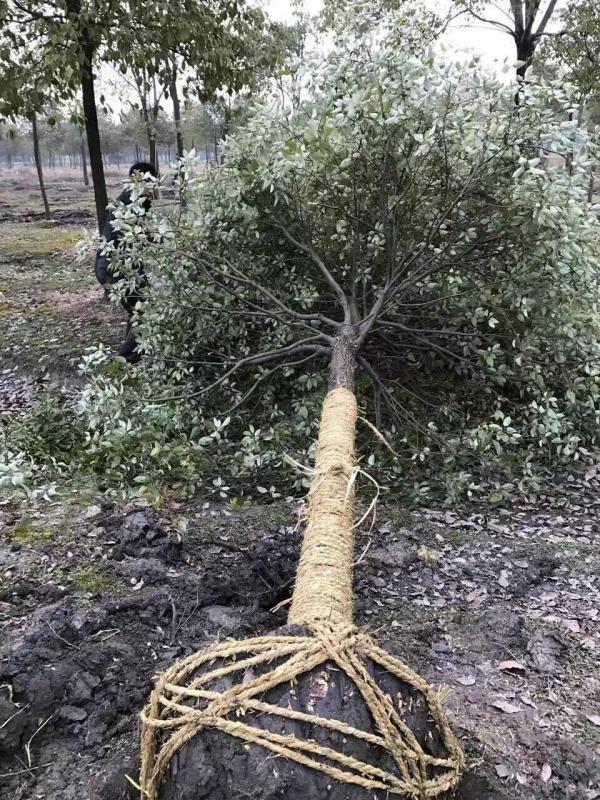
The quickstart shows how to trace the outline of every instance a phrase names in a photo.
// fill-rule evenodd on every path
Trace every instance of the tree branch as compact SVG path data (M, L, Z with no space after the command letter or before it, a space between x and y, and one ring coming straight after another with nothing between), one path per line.
M350 304L345 293L321 259L311 246L303 244L294 238L287 229L286 227L279 223L272 221L275 226L282 232L284 236L290 243L309 256L313 262L317 267L328 284L335 294L344 312L344 324L348 325L352 323L352 318Z

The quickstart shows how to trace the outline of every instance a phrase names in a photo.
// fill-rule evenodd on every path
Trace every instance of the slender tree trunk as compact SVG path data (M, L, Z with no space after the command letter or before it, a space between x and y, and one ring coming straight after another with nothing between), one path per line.
M592 204L594 196L595 190L595 177L594 170L595 168L593 164L592 165L590 171L587 194L587 199L589 204Z
M86 61L81 67L81 75L83 102L87 140L94 192L96 213L99 229L103 228L108 200L105 178L95 99L94 78L92 66L93 52L89 51L86 55Z
M183 157L184 149L184 144L181 123L181 109L176 80L177 76L177 71L175 66L173 66L170 76L170 92L172 97L174 118L176 132L177 152L177 157L179 158Z
M42 162L40 154L39 141L36 116L31 117L32 124L33 146L34 158L37 171L40 190L43 202L45 219L50 221L50 210L44 183Z
M86 152L85 147L85 143L82 135L80 141L80 151L81 161L83 176L84 185L89 187L89 177L88 173Z
M156 140L154 137L152 132L148 132L149 151L149 155L148 159L151 164L158 170L157 153Z
M82 59L80 63L80 78L82 91L83 107L90 165L94 190L96 213L99 229L103 227L108 202L96 105L93 66L93 61L95 53L94 46L90 39L88 31L84 28L80 30L80 42ZM77 21L80 16L81 8L81 0L67 0L67 12Z

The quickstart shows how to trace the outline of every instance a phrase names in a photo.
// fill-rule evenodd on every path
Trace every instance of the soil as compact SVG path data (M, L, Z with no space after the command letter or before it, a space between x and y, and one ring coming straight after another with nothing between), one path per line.
M125 776L138 777L138 714L152 686L153 676L179 658L223 637L242 638L269 632L285 624L285 606L272 610L288 598L299 547L293 510L288 504L252 507L236 512L206 504L158 512L142 505L110 505L99 499L85 510L56 506L25 518L19 510L3 510L0 612L0 726L0 799L88 797L106 800L136 796ZM598 603L598 501L590 495L586 509L565 499L556 508L525 507L496 515L417 510L401 515L393 508L380 509L387 522L375 530L360 532L357 552L367 551L356 569L357 622L370 628L387 648L434 683L452 687L446 706L467 752L468 771L457 797L467 800L554 798L590 800L600 795L600 761L598 757L600 710ZM283 775L279 761L264 758L259 750L250 763ZM221 742L223 757L231 760L234 744ZM184 513L186 534L179 533ZM236 796L271 797L260 793Z
M110 501L85 485L54 502L0 503L0 800L122 800L139 796L126 776L137 781L139 713L151 690L154 676L178 659L224 637L242 638L274 631L285 624L299 542L296 502L232 508L200 502L183 504L165 494L160 506ZM571 480L527 504L514 498L502 508L404 508L391 498L379 508L377 525L357 531L356 622L373 633L386 648L435 684L449 689L446 707L466 752L467 767L458 800L599 800L600 796L600 549L600 473L591 469L583 480ZM112 348L121 341L125 317L104 302L90 263L75 262L71 250L81 231L75 226L26 222L38 201L34 198L0 230L0 354L0 411L7 415L23 413L41 393L77 386L79 361L86 347L101 341ZM249 761L256 774L235 797L264 798L286 768L257 750ZM48 181L51 199L66 198L61 210L76 214L92 208L93 196ZM18 179L0 209L15 211L15 193L35 190ZM234 744L227 740L219 760L233 758Z

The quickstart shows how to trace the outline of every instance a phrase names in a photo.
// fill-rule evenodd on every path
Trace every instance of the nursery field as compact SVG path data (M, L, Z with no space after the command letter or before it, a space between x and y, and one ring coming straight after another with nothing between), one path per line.
M127 776L137 782L139 713L152 687L155 675L179 658L221 638L259 635L284 625L299 551L299 498L241 507L201 500L183 502L167 491L155 502L114 500L85 481L50 499L0 504L0 800L121 800L140 796ZM466 773L456 796L460 800L598 800L600 789L600 473L591 467L585 475L565 480L551 493L529 500L510 498L501 506L407 506L388 497L378 508L375 523L365 522L358 531L355 582L357 624L376 634L385 647L445 691L445 706L466 752ZM21 416L47 393L72 403L81 384L78 366L86 348L101 342L114 350L123 337L125 315L109 306L94 278L92 261L77 262L73 248L85 229L94 226L92 195L74 172L48 173L52 223L42 221L33 172L3 171L0 180L0 418ZM116 193L120 176L110 175L110 192ZM278 760L270 757L269 768L276 774Z

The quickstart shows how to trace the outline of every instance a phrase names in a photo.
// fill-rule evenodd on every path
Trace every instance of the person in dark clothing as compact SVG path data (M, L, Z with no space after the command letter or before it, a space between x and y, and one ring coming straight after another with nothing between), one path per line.
M121 304L129 316L126 332L126 336L119 352L129 363L137 363L140 359L140 355L137 349L137 339L132 324L132 317L137 303L144 300L144 288L147 284L147 279L142 266L137 269L135 286L122 294L121 299ZM144 180L148 183L143 192L143 201L137 205L142 209L141 215L146 213L150 209L155 190L155 182L158 176L155 167L147 162L137 162L129 169L129 176L134 180ZM123 280L123 276L111 266L111 252L104 253L99 249L96 255L95 272L97 280L104 288L107 294L111 286ZM120 250L122 253L125 246L122 242L123 233L114 226L115 217L114 210L109 213L102 230L102 237L108 243L112 243L113 250ZM117 204L132 206L134 202L131 189L125 189L117 199Z

